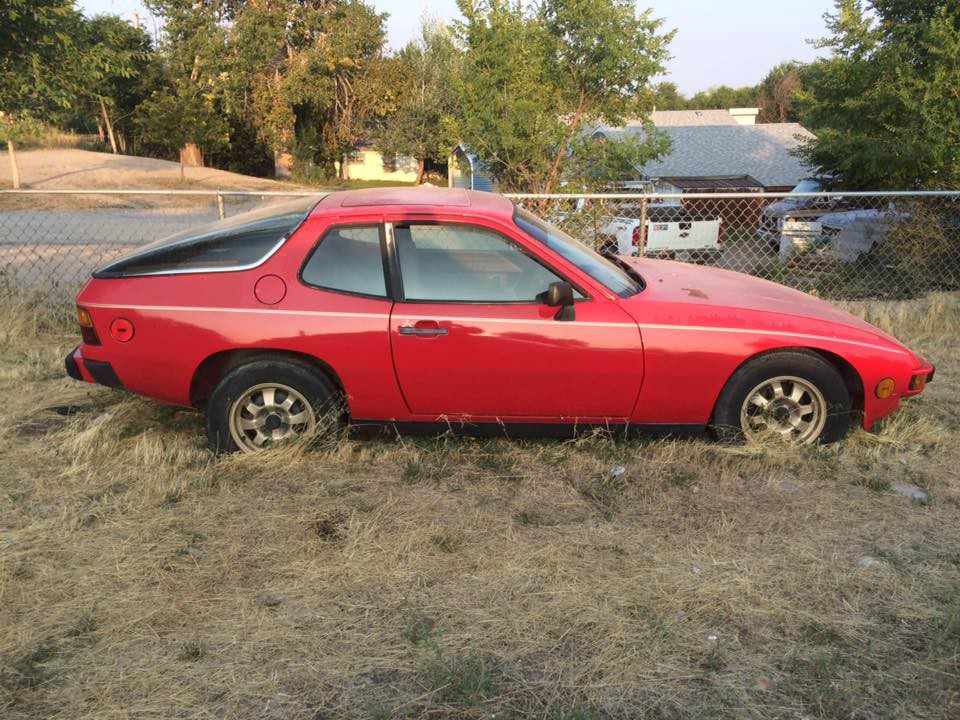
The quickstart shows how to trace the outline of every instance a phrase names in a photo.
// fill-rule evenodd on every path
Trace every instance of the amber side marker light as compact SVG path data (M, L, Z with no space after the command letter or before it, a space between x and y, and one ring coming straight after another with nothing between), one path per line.
M90 345L101 345L100 341L93 324L92 318L88 310L77 305L77 319L81 329L81 336L84 343Z
M895 381L891 378L887 377L880 381L875 388L875 394L877 398L884 399L891 396L895 388Z

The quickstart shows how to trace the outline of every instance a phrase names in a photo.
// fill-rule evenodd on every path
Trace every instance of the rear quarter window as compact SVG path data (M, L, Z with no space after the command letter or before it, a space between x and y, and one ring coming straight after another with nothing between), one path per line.
M273 205L200 227L165 238L121 258L96 271L93 277L108 278L191 272L216 272L242 269L259 264L275 251L300 226L320 198L314 196Z

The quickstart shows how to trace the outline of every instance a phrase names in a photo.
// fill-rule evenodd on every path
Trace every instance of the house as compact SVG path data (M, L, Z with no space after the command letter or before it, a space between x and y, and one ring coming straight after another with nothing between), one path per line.
M383 156L378 150L368 146L361 146L353 151L348 157L342 176L346 179L359 180L385 181L407 183L412 183L416 181L418 173L418 164L415 158L408 156L398 156L391 161ZM338 173L340 163L335 163Z
M815 136L798 123L756 124L758 107L702 110L654 111L648 117L655 127L669 137L672 149L668 155L637 169L637 177L620 185L633 192L642 189L662 193L716 192L787 192L812 173L793 153L802 141ZM459 145L451 154L448 166L448 186L492 191L496 184L480 160L463 145ZM647 131L645 120L633 119L618 127L600 126L586 131L595 138L615 139Z
M777 192L789 190L812 172L792 152L806 139L815 136L798 123L755 124L756 108L736 108L728 110L653 111L650 118L657 129L667 135L672 143L669 154L638 169L638 180L648 181L657 192L696 192L750 190ZM645 132L642 121L628 121L621 127L597 127L592 132L593 138L614 138Z

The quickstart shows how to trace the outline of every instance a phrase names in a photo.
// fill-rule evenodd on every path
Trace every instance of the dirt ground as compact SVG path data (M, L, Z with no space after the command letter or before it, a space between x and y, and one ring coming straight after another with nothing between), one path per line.
M127 188L150 189L170 189L175 185L181 184L179 163L152 158L96 152L71 148L26 150L16 153L22 182L26 187L37 189L120 189ZM215 168L184 167L186 184L192 189L276 190L290 188L290 184L213 169ZM11 187L11 173L9 164L4 157L4 162L0 163L0 187Z
M725 718L956 719L960 711L960 296L940 294L919 301L851 304L851 309L904 339L938 365L935 382L872 435L856 429L842 444L796 450L778 445L727 448L705 438L616 441L600 436L564 442L456 439L335 440L277 448L257 457L214 457L205 446L200 415L65 379L61 359L78 340L59 320L21 302L0 312L0 718L536 718L546 720ZM904 496L900 484L924 491L920 500Z
M83 189L192 190L301 191L311 189L291 183L233 173L213 168L184 167L185 177L181 180L179 163L152 158L97 152L71 148L21 150L17 156L23 187L33 189ZM0 195L0 210L47 210L64 211L103 208L133 209L146 208L174 208L209 207L212 201L208 198L184 196L133 196L60 195L48 196L28 194L20 196ZM0 189L11 188L11 173L9 164L4 157L0 165ZM226 203L247 202L227 197Z

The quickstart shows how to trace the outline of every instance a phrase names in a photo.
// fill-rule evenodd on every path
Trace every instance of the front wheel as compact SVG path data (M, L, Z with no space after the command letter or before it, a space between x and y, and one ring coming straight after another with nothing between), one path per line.
M281 360L257 360L242 365L227 373L216 386L207 404L206 419L208 439L214 450L222 452L254 452L310 434L333 431L340 423L343 415L338 393L325 376L305 363L285 359Z
M719 439L727 441L756 440L764 436L777 436L799 445L836 442L845 435L850 426L851 396L844 380L834 367L819 355L800 351L785 351L766 354L750 360L734 373L719 396L713 418L713 430Z

